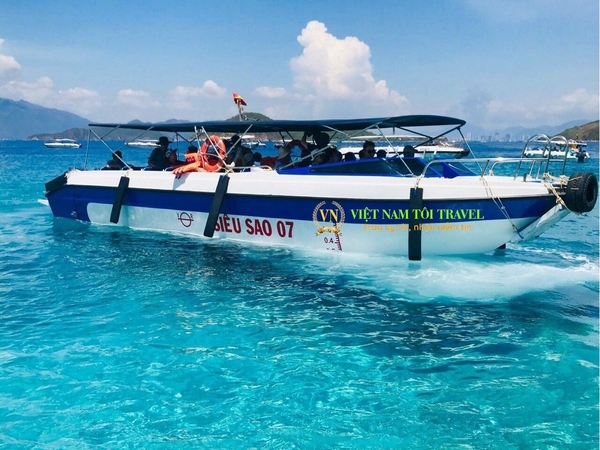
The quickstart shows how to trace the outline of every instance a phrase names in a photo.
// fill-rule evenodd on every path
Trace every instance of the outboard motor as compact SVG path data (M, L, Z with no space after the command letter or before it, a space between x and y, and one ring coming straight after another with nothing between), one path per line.
M580 150L577 156L577 161L578 163L582 163L584 162L586 157L588 156L586 151L584 150Z
M568 209L576 213L586 213L591 211L594 207L596 203L598 195L598 182L595 175L592 173L575 173L570 176L565 193L562 197Z

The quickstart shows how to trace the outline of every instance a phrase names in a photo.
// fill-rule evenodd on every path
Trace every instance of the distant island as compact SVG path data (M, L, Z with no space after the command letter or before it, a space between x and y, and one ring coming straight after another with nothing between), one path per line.
M65 138L81 141L97 139L86 126L92 121L72 113L51 108L47 108L24 101L17 101L0 98L0 139L8 139L47 140ZM474 124L467 124L463 129L463 133L472 135L474 139L491 140L520 140L532 135L542 133L551 136L560 134L570 139L599 141L599 120L588 122L584 120L575 120L558 126L541 126L533 128L515 127L491 131L483 129ZM134 130L118 129L109 134L109 139L125 141L130 141L140 136L140 131ZM243 112L246 120L269 120L270 118L258 112ZM154 139L159 137L161 133L153 132L143 133L143 139ZM171 119L164 122L175 122L179 123L190 122L187 120ZM260 139L278 139L279 137L255 136ZM240 116L236 115L224 120L238 120ZM143 123L137 119L128 123Z
M542 133L550 135L561 135L568 139L587 141L599 141L599 120L582 125L568 128L558 133ZM28 140L47 140L65 138L74 139L80 141L90 140L99 140L86 128L72 128L59 133L48 133L32 135L26 138ZM139 130L118 129L110 135L110 140L121 141L129 141L138 138L140 134ZM270 118L259 113L252 113L250 112L246 114L247 120L270 120ZM264 134L256 135L257 138L263 140L276 140L281 137L272 133ZM158 132L148 132L143 134L143 139L157 139L162 134ZM183 123L188 121L184 121L172 119L166 122L179 123ZM240 120L237 115L225 120L234 121ZM144 123L136 120L129 123ZM293 138L300 138L300 136L292 135ZM538 133L530 133L532 135Z
M49 133L64 133L64 130L86 127L90 120L69 112L51 108L47 108L21 100L16 101L0 98L0 139L23 139L36 133L46 132Z
M587 141L597 141L600 139L599 130L599 122L597 119L596 121L588 123L584 125L569 128L561 133L558 133L568 139Z
M35 134L27 137L26 140L42 140L44 141L63 138L74 139L78 141L85 141L89 139L96 142L99 139L92 133L90 133L89 128L72 128L62 132L56 133L45 133ZM164 133L149 131L140 136L141 130L121 129L117 129L111 133L107 140L122 141L130 141L139 138L152 140L156 140ZM250 121L271 120L268 116L254 112L244 113L244 119ZM163 123L188 123L190 121L174 119L170 119ZM138 120L134 120L127 123L130 124L142 124L147 123ZM230 121L239 121L239 116L237 115L225 120ZM261 135L259 139L267 139L272 138ZM279 138L278 135L275 139Z

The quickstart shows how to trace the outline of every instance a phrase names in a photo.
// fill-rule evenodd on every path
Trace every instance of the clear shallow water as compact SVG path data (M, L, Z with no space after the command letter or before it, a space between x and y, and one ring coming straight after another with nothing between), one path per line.
M83 166L82 151L45 149L39 142L1 142L0 153L0 446L15 448L499 448L598 448L598 206L586 217L570 216L534 242L509 244L507 252L468 258L448 258L411 262L401 258L313 253L201 240L167 234L120 230L52 219L49 209L37 201L43 198L44 183L71 166ZM572 169L598 172L597 143L591 160ZM109 156L98 148L89 159L92 166L102 165ZM142 164L148 150L128 150L132 162ZM499 152L498 148L480 145L476 154Z

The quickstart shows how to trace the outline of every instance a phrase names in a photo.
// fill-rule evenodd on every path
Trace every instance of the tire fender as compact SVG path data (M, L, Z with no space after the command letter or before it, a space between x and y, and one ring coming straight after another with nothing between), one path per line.
M568 209L577 213L586 213L591 211L594 207L596 203L598 194L598 182L595 175L592 173L576 173L571 175L567 185L565 194L563 198Z

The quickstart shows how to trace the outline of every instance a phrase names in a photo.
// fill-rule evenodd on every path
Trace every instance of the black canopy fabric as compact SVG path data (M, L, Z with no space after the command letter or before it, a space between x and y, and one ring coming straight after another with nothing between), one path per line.
M178 133L192 133L198 130L204 130L208 132L223 133L245 133L250 131L255 133L284 132L305 132L314 133L320 131L342 131L365 130L372 128L398 128L440 126L460 127L467 123L463 120L446 116L426 115L409 115L391 117L358 119L324 120L275 120L253 121L215 121L172 123L142 123L138 122L122 124L114 123L90 123L88 127L104 127Z

